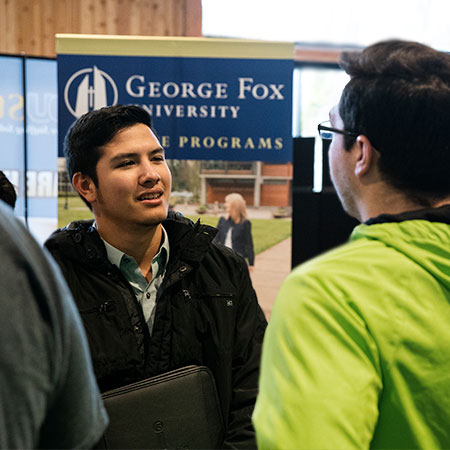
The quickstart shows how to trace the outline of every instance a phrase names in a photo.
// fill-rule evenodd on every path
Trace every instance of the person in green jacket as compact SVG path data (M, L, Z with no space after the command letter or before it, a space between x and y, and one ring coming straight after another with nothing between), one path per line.
M264 341L259 395L253 417L259 449L450 448L450 59L450 55L418 43L401 41L384 41L359 52L342 53L340 64L350 77L338 105L330 111L330 124L320 123L319 130L323 138L330 139L329 158L331 177L344 209L361 222L351 234L349 242L295 268L283 284L276 300Z

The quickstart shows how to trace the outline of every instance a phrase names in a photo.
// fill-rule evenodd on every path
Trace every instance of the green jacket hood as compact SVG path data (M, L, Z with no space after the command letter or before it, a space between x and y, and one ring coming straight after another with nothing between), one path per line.
M397 216L380 216L356 227L351 234L350 241L361 239L377 240L403 254L426 270L444 286L450 291L450 205L432 210L424 210L401 214Z

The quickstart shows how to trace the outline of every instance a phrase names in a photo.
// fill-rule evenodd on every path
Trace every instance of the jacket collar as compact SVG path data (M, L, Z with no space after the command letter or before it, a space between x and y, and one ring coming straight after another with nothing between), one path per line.
M191 220L176 212L169 212L167 219L163 220L163 225L168 234L170 246L170 260L175 258L181 260L191 263L197 263L201 261L208 251L218 230L208 225L202 225L199 220L194 224ZM86 260L86 258L93 263L98 264L107 259L106 249L95 227L93 226L94 220L83 220L72 222L62 229L56 232L49 240L50 247L52 242L58 242L62 247L67 245L71 248L66 249L66 254L70 254L76 259ZM70 234L71 239L68 238Z
M202 260L208 251L217 232L217 229L207 225L202 225L199 220L194 224L191 220L186 218L179 213L169 212L167 219L163 221L163 225L168 233L170 245L174 250L174 254L178 255L180 259L194 263Z
M450 204L449 204L436 208L429 208L412 211L409 211L394 215L384 214L378 216L370 219L363 223L367 225L395 222L401 222L409 220L425 220L431 222L438 222L450 224Z

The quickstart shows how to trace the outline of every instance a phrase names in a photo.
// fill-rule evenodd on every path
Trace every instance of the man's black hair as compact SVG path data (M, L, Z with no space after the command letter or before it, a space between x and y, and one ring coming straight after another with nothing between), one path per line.
M341 56L340 65L350 75L351 79L344 89L340 100L339 111L346 130L367 136L371 143L380 153L379 167L386 180L393 186L409 193L426 204L432 199L442 198L450 194L450 177L448 172L450 165L450 55L433 49L420 43L395 40L391 40L371 45L361 52L344 52ZM354 143L354 138L345 136L345 149L350 149Z
M86 113L77 120L69 130L65 138L64 145L64 151L68 173L71 180L75 173L79 172L90 177L97 187L98 183L96 168L102 153L101 147L109 143L116 135L120 131L131 126L142 123L152 129L151 120L150 115L142 107L131 105L115 105L117 106L106 107ZM90 208L90 204L82 197L82 198Z
M7 203L9 205L14 209L17 198L16 190L13 185L2 171L0 171L0 199Z

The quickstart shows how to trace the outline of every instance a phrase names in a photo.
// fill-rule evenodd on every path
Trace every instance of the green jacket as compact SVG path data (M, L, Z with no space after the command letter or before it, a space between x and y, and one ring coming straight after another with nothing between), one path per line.
M264 341L260 382L260 392L253 417L259 449L342 448L450 448L450 205L438 209L421 211L394 216L381 216L355 228L348 243L297 267L284 282L277 298Z

